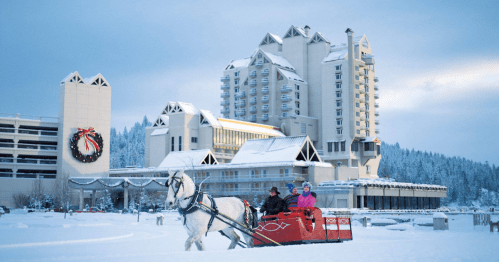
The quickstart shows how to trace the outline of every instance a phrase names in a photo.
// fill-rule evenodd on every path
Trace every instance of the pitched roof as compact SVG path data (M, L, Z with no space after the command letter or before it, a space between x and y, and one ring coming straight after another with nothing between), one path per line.
M295 69L288 60L281 56L272 54L272 53L265 52L262 50L263 53L270 59L273 64L283 67L288 68L292 70L296 70Z
M344 48L346 49L343 49L329 53L329 55L323 59L322 63L325 63L334 61L338 60L342 60L346 58L348 53L348 49Z
M227 67L227 69L230 69L232 67L237 68L244 67L248 67L248 66L251 61L251 57L246 58L237 60L233 60Z
M306 83L302 78L295 73L284 69L278 69L281 74L288 79L298 81L304 82Z
M211 156L214 161L215 162L211 161L211 164L218 164L218 162L214 156L210 149L200 149L202 150L179 151L170 152L161 163L158 167L158 169L175 168L186 168L200 165L204 164L206 158Z
M313 158L311 161L318 162L322 162L314 148L308 136L299 136L295 137L276 137L267 139L247 140L231 161L231 164L244 164L267 163L298 161L297 159L301 159L300 155L305 148L311 146L313 149L307 161Z
M262 134L279 137L284 137L285 135L279 130L275 127L267 125L252 123L244 121L235 120L222 118L218 118L218 123L221 125L223 129L227 129L231 130L248 132Z

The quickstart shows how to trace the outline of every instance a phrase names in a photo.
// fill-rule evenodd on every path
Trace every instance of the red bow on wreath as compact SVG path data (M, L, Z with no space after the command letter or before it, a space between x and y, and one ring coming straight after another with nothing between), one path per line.
M97 143L92 139L88 137L89 135L93 137L95 137L95 131L93 127L87 128L89 129L78 128L78 134L80 138L84 136L85 140L85 144L87 152L89 149L88 142L90 142L94 147L96 151L99 151L99 147Z

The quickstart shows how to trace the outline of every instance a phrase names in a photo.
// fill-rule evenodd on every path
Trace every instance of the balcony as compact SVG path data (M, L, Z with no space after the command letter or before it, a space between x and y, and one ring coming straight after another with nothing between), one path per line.
M258 98L254 97L250 99L250 103L251 105L255 105L257 103L257 99Z
M267 96L263 96L262 99L263 104L264 103L268 103L269 101L269 97Z
M264 78L262 78L261 81L262 85L267 85L269 83L269 79L266 77Z
M364 76L365 74L364 70L360 70L359 73L360 76Z
M230 81L230 76L229 75L225 75L227 76L221 77L221 82L225 82Z
M249 121L254 122L256 122L257 118L256 115L252 115L249 117Z
M359 100L360 103L365 103L365 99L362 98L360 99Z
M377 113L376 111L375 116L379 116L380 115L378 111Z
M237 119L239 120L246 120L246 117L244 116L242 116Z
M374 77L374 82L378 82L378 80L379 82L378 77Z
M230 88L230 87L229 83L227 83L222 85L221 86L221 90L225 90Z
M361 116L360 119L360 121L365 121L367 119L363 116Z
M269 88L268 87L264 87L261 89L263 95L264 94L268 94L269 92Z
M365 94L365 89L359 89L359 93L361 94Z
M268 121L268 114L263 114L262 117L263 122L264 121Z
M236 96L234 97L239 98L245 98L246 96L246 92L244 91L240 91L242 92L236 93Z
M291 101L292 99L290 95L282 95L281 97L281 101L284 102Z
M246 105L246 101L244 100L240 100L242 101L238 101L235 103L236 107L242 107Z
M255 78L257 75L256 70L255 70L251 71L252 72L248 75L252 78Z
M268 68L264 68L261 72L262 76L268 76L269 73L269 69Z
M377 91L379 90L379 87L376 85L374 85L374 90Z
M375 108L379 108L379 104L377 103L374 104Z
M364 61L366 65L374 65L374 57L371 55L364 55L360 58L362 58L362 61Z
M379 134L380 132L379 128L378 130L377 128L375 131L376 134Z
M257 89L256 88L252 88L250 91L250 95L253 96L255 96L257 93Z
M256 113L257 111L257 110L256 106L252 106L250 109L250 113Z
M262 112L268 112L269 110L268 105L264 105L263 107L262 105Z
M263 61L261 60L259 61L257 61L255 65L257 68L261 68L263 65Z
M254 79L250 81L250 86L253 87L257 85L257 81L258 80Z
M377 125L379 125L380 124L379 120L376 120L375 123Z
M284 93L291 92L292 90L292 88L290 86L284 85L281 87L281 92Z
M294 109L286 104L284 104L281 106L281 110L284 111L288 111L292 109Z
M230 113L230 109L228 108L224 108L226 109L223 109L219 112L222 114L229 114Z
M229 100L224 100L220 102L220 105L223 106L227 106L231 103L230 102Z
M244 109L240 109L242 110L237 110L236 112L236 116L244 116L246 114L246 110Z
M222 98L225 98L230 96L229 92L224 92L220 94L221 99Z
M375 99L379 99L379 94L375 94L374 97Z

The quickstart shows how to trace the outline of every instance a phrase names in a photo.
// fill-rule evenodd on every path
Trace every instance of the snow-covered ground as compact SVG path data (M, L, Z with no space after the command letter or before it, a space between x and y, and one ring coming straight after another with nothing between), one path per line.
M495 261L499 260L499 233L490 233L488 226L473 227L472 215L449 215L450 231L433 231L432 227L419 226L414 221L431 221L431 215L371 215L372 220L411 221L383 227L371 227L365 228L357 221L352 222L353 241L341 243L302 245L245 249L238 247L234 250L226 251L230 242L218 233L210 233L203 241L208 251L198 252L193 244L192 252L184 252L184 243L187 236L177 212L165 212L165 226L156 226L156 214L141 213L139 223L136 215L109 213L75 214L64 219L64 214L51 212L47 213L25 213L20 210L15 210L10 214L6 214L0 217L0 261L198 261L334 261ZM361 217L354 215L354 220Z

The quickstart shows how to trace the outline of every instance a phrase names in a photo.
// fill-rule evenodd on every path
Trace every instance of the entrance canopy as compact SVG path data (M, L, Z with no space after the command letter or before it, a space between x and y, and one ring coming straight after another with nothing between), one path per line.
M115 188L118 189L126 188L131 189L141 189L163 191L167 190L165 184L168 178L129 178L125 177L109 178L84 178L74 177L69 179L69 187L74 189L93 190L102 190Z

